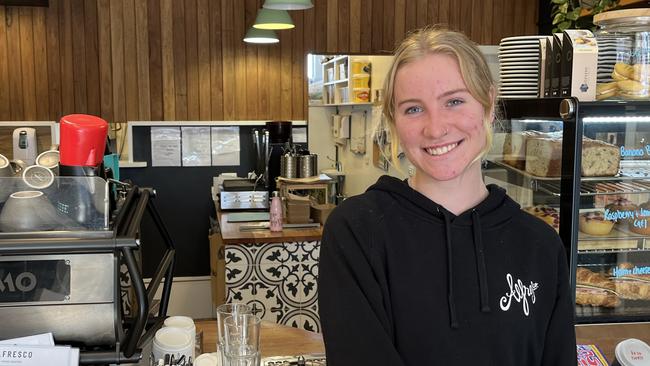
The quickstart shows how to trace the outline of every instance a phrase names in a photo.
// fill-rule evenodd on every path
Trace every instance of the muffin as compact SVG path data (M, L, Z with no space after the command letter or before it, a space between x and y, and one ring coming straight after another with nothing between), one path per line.
M614 221L607 220L602 212L598 211L589 212L583 213L579 215L579 230L585 234L594 235L606 235L610 233L614 226Z

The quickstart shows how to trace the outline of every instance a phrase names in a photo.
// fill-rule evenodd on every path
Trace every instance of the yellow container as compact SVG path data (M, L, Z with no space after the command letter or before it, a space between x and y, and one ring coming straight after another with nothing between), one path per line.
M354 74L352 78L352 87L355 88L370 88L370 75L368 74Z
M353 75L355 74L370 73L371 67L371 66L370 62L362 60L355 60L357 61L352 61L351 66L351 74Z
M357 103L361 103L370 102L370 89L368 88L353 88L353 93L352 102Z

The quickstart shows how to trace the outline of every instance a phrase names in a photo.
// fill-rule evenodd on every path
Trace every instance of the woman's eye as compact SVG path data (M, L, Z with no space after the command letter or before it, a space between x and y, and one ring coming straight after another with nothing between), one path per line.
M463 104L465 102L461 99L455 98L448 101L447 105L450 106L455 106Z
M417 113L422 111L422 108L418 106L411 106L413 107L409 107L405 110L405 114L410 114Z

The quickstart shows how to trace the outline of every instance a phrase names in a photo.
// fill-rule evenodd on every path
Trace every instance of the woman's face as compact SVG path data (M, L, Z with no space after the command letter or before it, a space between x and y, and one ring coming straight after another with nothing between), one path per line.
M469 93L461 75L459 66L456 60L450 56L442 54L431 54L406 64L397 71L394 84L395 102L395 124L404 152L416 169L419 178L428 178L438 181L447 181L462 176L468 166L480 153L486 143L486 133L483 123L484 110L482 105Z

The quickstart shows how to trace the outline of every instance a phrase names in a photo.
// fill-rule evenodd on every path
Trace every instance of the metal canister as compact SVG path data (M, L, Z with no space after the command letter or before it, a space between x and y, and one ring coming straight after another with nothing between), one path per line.
M298 156L298 178L311 177L317 175L317 154L309 154L307 155L302 155Z
M295 155L288 153L281 155L280 165L281 165L280 176L287 178L297 178L297 158Z

